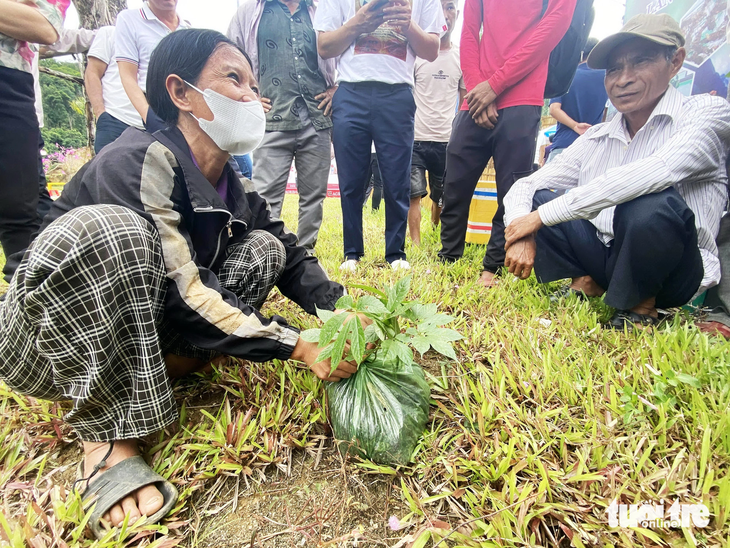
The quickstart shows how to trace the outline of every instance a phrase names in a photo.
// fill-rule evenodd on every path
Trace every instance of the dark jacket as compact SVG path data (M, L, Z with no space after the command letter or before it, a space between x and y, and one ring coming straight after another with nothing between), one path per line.
M266 203L254 190L251 181L229 177L228 201L231 211L216 190L193 163L186 140L177 128L169 128L151 134L131 128L78 172L68 184L44 221L41 231L54 220L75 207L96 204L125 205L155 226L160 237L168 280L165 317L191 344L228 355L258 361L289 358L298 339L298 331L278 315L267 319L257 310L241 302L236 295L220 286L216 274L225 258L226 246L241 242L252 230L264 230L277 237L286 247L287 264L278 285L281 292L311 314L317 313L315 307L333 310L337 299L345 293L341 285L330 281L318 261L297 244L297 237L287 230L282 221L272 219Z

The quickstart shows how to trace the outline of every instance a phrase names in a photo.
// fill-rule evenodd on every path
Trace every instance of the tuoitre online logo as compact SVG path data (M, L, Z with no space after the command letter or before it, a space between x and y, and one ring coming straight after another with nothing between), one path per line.
M606 510L609 526L613 528L633 528L637 527L648 528L687 528L693 526L699 528L705 528L709 523L710 512L705 504L687 504L681 503L677 500L669 506L665 505L665 500L652 504L648 503L625 505L627 504L619 504L614 500Z

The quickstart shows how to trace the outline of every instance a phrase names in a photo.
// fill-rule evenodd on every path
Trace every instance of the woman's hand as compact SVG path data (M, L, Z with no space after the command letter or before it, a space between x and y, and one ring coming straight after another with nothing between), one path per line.
M317 362L317 358L321 350L316 343L311 343L306 341L300 337L291 355L291 359L306 363L312 371L319 379L332 382L338 382L342 379L348 378L357 371L357 364L353 362L341 361L333 372L330 359Z
M265 97L261 97L260 99L264 112L267 113L271 110L272 106L271 100L270 99Z

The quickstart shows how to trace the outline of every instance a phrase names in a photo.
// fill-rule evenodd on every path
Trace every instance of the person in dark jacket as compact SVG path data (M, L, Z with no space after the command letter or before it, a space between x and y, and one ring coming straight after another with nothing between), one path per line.
M241 50L219 32L189 28L169 35L160 42L150 62L147 84L149 105L168 126L152 134L131 127L72 178L18 265L4 302L0 303L0 379L19 392L41 399L72 399L73 407L65 418L84 442L86 493L99 497L90 521L94 533L103 535L102 518L118 527L128 514L131 521L145 515L157 521L175 504L176 490L147 467L138 455L137 439L159 430L178 418L169 378L201 367L218 353L256 361L295 359L306 363L320 379L336 381L357 371L354 364L342 361L333 372L328 361L317 363L318 345L303 341L298 330L280 316L265 317L259 310L273 286L313 315L318 308L332 310L345 289L332 281L280 221L272 219L266 204L247 180L238 178L228 163L230 154L246 154L262 139L266 122L249 62Z

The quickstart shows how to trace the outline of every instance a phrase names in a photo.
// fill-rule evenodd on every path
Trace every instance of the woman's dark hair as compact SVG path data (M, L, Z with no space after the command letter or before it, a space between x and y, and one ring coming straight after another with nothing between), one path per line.
M196 84L207 61L221 44L226 44L238 49L242 52L250 64L250 60L243 50L224 35L217 31L205 29L184 29L171 33L161 40L152 53L148 69L146 84L146 90L148 102L153 111L168 125L175 125L178 119L179 111L172 101L166 89L166 78L173 73L191 84Z

